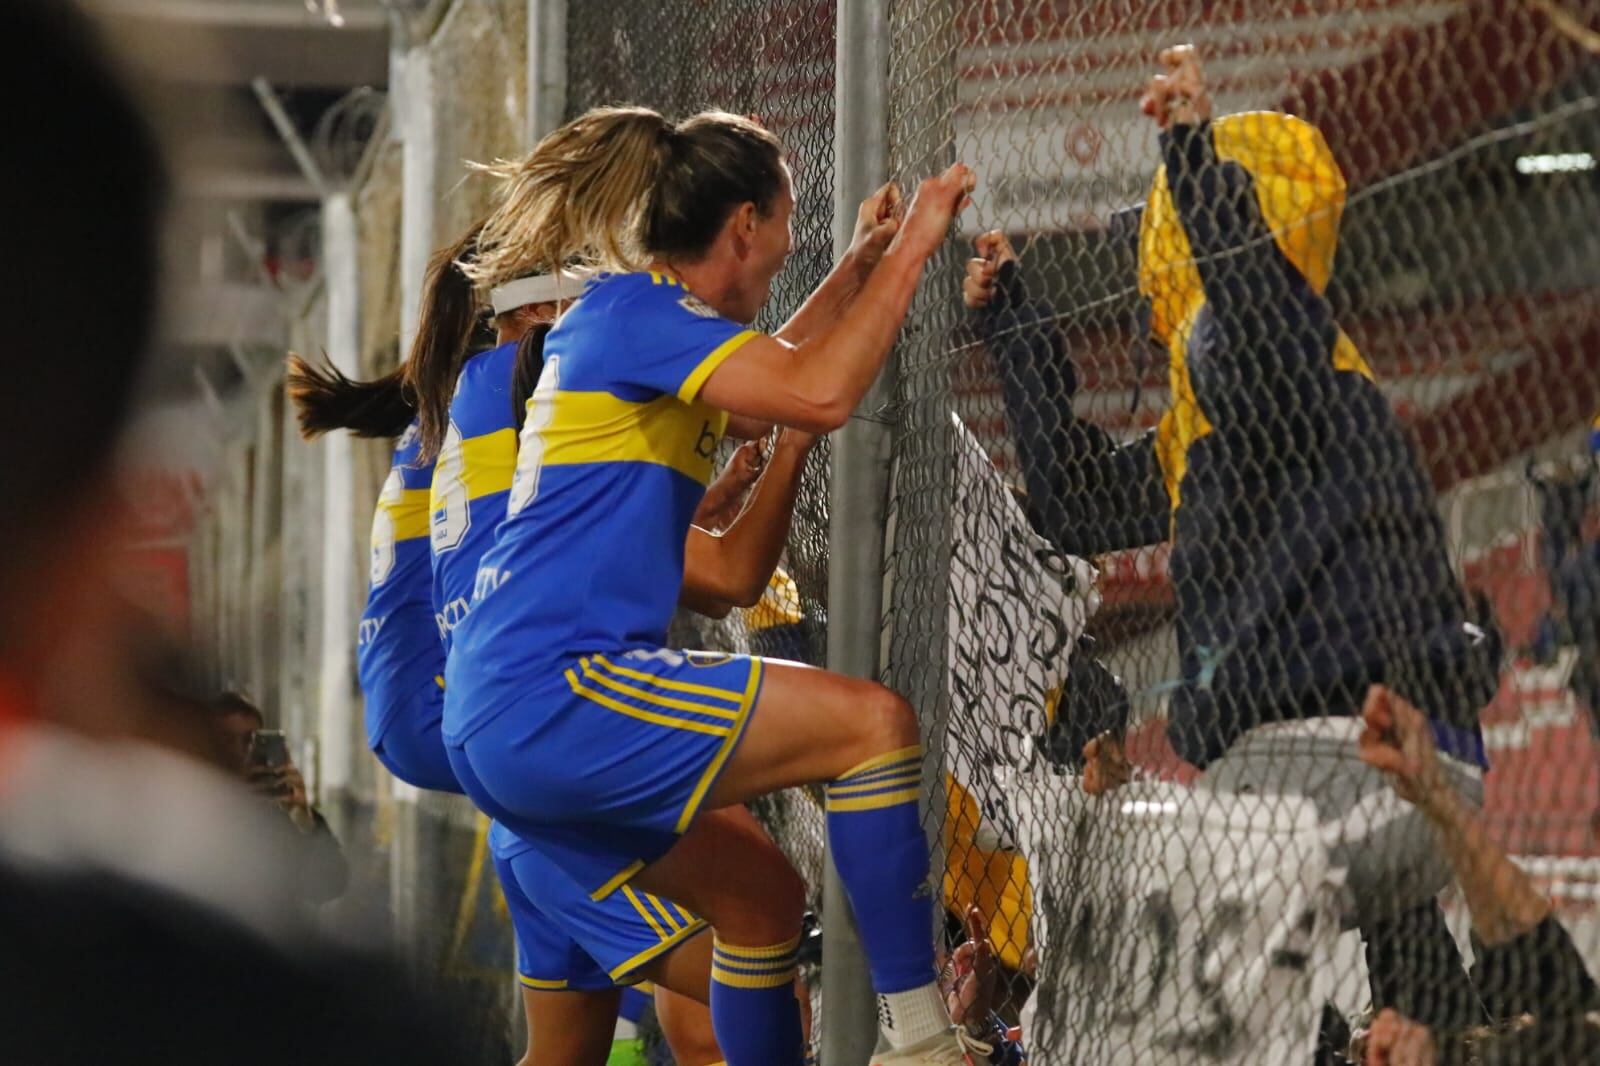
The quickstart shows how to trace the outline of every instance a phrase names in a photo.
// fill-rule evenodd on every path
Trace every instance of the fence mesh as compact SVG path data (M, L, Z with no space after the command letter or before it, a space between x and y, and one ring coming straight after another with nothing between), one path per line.
M436 143L435 178L437 197L435 228L436 245L451 241L490 209L494 186L485 180L468 178L465 163L514 156L522 150L526 127L527 0L474 0L452 5L428 45L434 90L433 113Z
M1001 1014L1020 1016L1034 1063L1306 1061L1331 1061L1377 997L1429 1022L1447 1059L1477 1014L1427 900L1448 879L1429 828L1359 767L1351 719L1368 681L1381 677L1452 729L1438 731L1456 757L1481 719L1490 770L1482 780L1446 762L1490 839L1528 872L1592 972L1600 972L1597 522L1586 426L1600 405L1595 160L1600 8L1535 0L1116 0L895 0L889 5L888 142L891 174L907 185L959 158L978 172L976 200L927 272L897 351L886 679L916 704L928 742L928 835L938 845L934 883L950 925L975 905L1001 962ZM823 277L832 256L835 5L822 0L587 0L567 6L568 117L602 103L642 103L679 117L709 105L756 115L784 139L795 175L795 250L761 325L775 327ZM275 398L251 408L257 430L232 441L194 550L196 622L228 656L222 674L257 687L293 734L315 736L323 471ZM506 1002L507 930L468 815L446 806L391 804L369 767L355 778L361 802L380 806L374 847L415 959L483 990L484 1062L497 1060ZM463 1L450 6L433 37L436 240L448 239L484 207L482 183L461 183L463 161L517 153L525 116L526 3ZM781 580L762 607L719 624L680 619L684 644L824 661L829 453L823 441L808 467ZM363 372L385 371L396 357L402 157L393 144L379 150L356 197L361 239ZM1499 984L1526 991L1564 1050L1526 1054L1504 1027L1471 1036L1477 1061L1586 1061L1586 1031L1556 1024L1594 1004L1524 964ZM1163 137L1139 99L1164 44L1195 43L1216 122ZM822 883L822 817L811 797L795 791L759 808L815 893ZM1505 958L1468 938L1491 927L1451 888L1441 916L1470 963ZM976 309L961 302L974 239L994 229L995 278ZM294 347L317 351L326 307L314 286L295 292ZM1083 751L1105 733L1100 755L1124 754L1133 779L1106 795L1091 794L1118 763ZM382 457L361 451L356 493L369 508ZM1485 986L1498 1022L1526 1007Z
M1592 903L1595 760L1584 668L1595 645L1568 611L1593 609L1594 557L1573 514L1593 514L1587 479L1569 488L1597 397L1593 328L1600 247L1568 222L1595 210L1593 174L1550 174L1595 135L1594 5L1244 2L1079 4L905 0L891 6L890 169L905 181L963 159L980 181L957 241L933 262L901 345L895 453L891 682L917 703L941 785L926 814L944 850L943 898L952 915L978 905L1002 962L1008 1010L1040 986L1026 1031L1035 1062L1306 1061L1320 1025L1333 1055L1374 998L1434 1024L1440 1046L1484 1017L1431 897L1449 878L1429 831L1356 756L1356 711L1369 681L1386 681L1444 724L1439 740L1466 762L1481 712L1492 768L1482 789L1470 772L1454 778L1500 845L1548 874L1542 855L1585 856L1552 888L1582 954L1600 960ZM1194 42L1217 121L1162 133L1139 103L1162 46ZM1085 759L1084 744L1105 731L1131 759L1134 781L1104 797L1088 794L1110 763ZM968 310L958 296L974 238L993 229L1007 236L983 249L1000 268ZM1568 989L1543 989L1542 1019L1572 1018L1592 1005ZM1567 528L1551 550L1552 524L1522 501L1534 494ZM1488 1036L1477 1054L1506 1055L1514 1037ZM1462 934L1468 915L1451 896L1447 921ZM1560 467L1523 474L1529 452ZM1552 593L1542 573L1574 575ZM1317 831L1340 815L1343 835ZM1513 981L1538 987L1526 964Z

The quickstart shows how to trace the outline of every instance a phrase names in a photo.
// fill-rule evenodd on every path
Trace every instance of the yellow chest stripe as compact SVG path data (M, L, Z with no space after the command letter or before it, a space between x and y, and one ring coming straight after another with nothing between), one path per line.
M649 463L675 469L705 486L711 478L716 450L726 426L727 414L703 403L684 404L676 396L662 396L647 402L626 401L604 391L558 391L553 395L550 421L541 434L544 444L543 466L628 462Z
M448 477L448 471L439 472L451 464L440 463L436 470L429 497L429 510L436 510L444 504L444 491L465 489L465 498L469 501L497 493L509 491L517 460L517 439L515 429L508 427L491 433L463 440L460 447L459 479L452 485L442 484Z
M388 517L392 524L393 540L402 541L427 536L429 527L429 489L407 489L396 495L388 493L379 501L379 507Z

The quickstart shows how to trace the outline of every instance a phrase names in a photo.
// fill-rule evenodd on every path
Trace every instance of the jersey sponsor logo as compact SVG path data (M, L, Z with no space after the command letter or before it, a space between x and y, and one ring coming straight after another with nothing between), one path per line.
M358 647L364 647L374 642L380 633L387 620L388 616L381 616L372 618L365 618L360 621L358 629Z
M680 307L692 314L705 318L718 318L722 317L719 313L697 297L691 294L687 294L678 301Z
M511 576L511 572L507 570L501 570L490 567L483 567L478 570L476 575L473 596L474 602L494 591Z
M696 454L702 458L708 460L714 459L717 446L720 441L720 436L709 421L704 421L695 448Z
M470 611L470 602L464 597L458 597L445 605L444 609L434 613L441 639L447 639L452 631L460 625Z

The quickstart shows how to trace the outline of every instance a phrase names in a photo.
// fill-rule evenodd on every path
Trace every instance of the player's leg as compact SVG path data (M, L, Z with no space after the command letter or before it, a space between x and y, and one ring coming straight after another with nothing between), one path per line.
M764 835L709 807L724 807L789 785L829 781L834 854L861 921L890 1042L900 1048L946 1032L949 1020L934 980L927 849L918 820L920 757L915 720L907 704L883 687L799 667L744 658L643 650L620 655L580 657L538 694L540 716L503 715L451 751L462 781L479 806L533 839L581 891L584 899L606 900L627 887L670 899L711 920L719 940L712 995L719 1040L729 1062L798 1063L799 1016L787 986L793 979L803 887L786 860Z
M611 1053L622 989L546 991L523 986L522 991L529 1036L527 1051L518 1066L543 1066L560 1063L564 1066L603 1066Z
M790 664L763 663L758 699L736 747L710 788L704 807L720 808L786 787L819 781L828 783L829 827L834 856L862 926L887 1037L896 1048L938 1038L950 1024L935 982L931 936L931 897L927 891L928 854L918 815L921 755L914 715L904 700L882 686ZM718 931L724 974L761 976L763 959L776 959L787 969L798 918L773 906L782 897L781 881L793 875L776 851L770 859L734 825L719 823L718 811L702 816L664 857L637 874L634 884L680 902L707 917ZM732 1038L722 1031L724 1012L714 1010L724 1048L733 1060ZM724 983L713 981L714 1000ZM765 1008L777 1012L776 996Z
M708 1006L711 1001L711 975L714 937L698 934L671 950L639 967L634 973L653 983L657 988L686 1001Z
M779 849L741 807L704 813L664 857L634 876L629 888L676 900L698 913L706 913L716 930L710 963L712 1017L718 1042L730 1066L752 1063L798 1066L805 1058L800 1013L793 990L805 887ZM665 967L647 970L663 985L672 980L671 966L688 958L668 960ZM716 907L715 917L699 908L702 902Z
M609 1056L616 1027L620 990L558 924L550 920L524 892L514 870L515 856L506 842L515 840L498 825L491 834L493 860L513 926L516 949L516 966L530 1038L522 1066L558 1063L574 1066L603 1066Z
M932 944L932 893L928 890L929 854L919 815L922 753L917 722L909 703L884 686L794 664L764 663L759 697L739 746L710 790L707 806L719 808L794 785L826 782L830 849L860 926L887 1039L895 1048L917 1044L949 1029L948 1015L937 987ZM731 902L704 896L735 892L735 884L710 875L700 896L688 903L725 935L719 915ZM669 896L676 890L650 879L660 892Z
M706 1005L658 986L654 998L656 1015L676 1066L713 1066L724 1061L715 1037L710 1013Z

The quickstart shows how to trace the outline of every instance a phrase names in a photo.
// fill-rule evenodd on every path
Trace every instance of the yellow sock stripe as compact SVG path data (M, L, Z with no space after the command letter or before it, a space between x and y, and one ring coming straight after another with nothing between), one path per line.
M518 973L518 980L523 986L540 991L548 991L565 990L568 986L568 981L564 979L537 979Z
M662 689L696 695L702 695L739 705L744 697L737 691L662 677L613 663L603 655L596 654L587 660L616 675L647 683Z
M797 951L791 951L776 957L761 959L749 959L737 956L730 956L726 952L714 948L713 957L715 963L746 972L768 972L794 964L797 957Z
M642 860L637 860L614 876L591 894L591 899L598 901L608 897L640 871L647 864Z
M791 957L785 960L780 960L771 965L755 966L736 964L720 956L713 956L712 966L735 976L756 977L793 973L797 964L796 958Z
M921 786L875 796L847 797L836 799L830 794L826 802L826 810L831 813L872 810L890 807L906 803L916 803L920 798Z
M643 897L660 915L675 933L683 927L682 923L678 922L660 899L648 893L644 893Z
M796 968L792 965L782 972L768 974L750 975L731 972L713 964L711 973L713 981L726 987L746 989L768 989L792 986L795 979Z
M909 773L920 773L922 760L915 758L900 761L866 773L852 774L838 778L834 783L844 783L853 784L871 782L899 776Z
M654 931L659 939L665 940L669 935L631 887L625 884L621 890L637 912Z
M619 713L658 725L725 737L729 734L730 728L663 715L637 708L614 699L606 694L597 692L584 685L573 670L569 669L564 674L574 692L602 706Z
M923 752L921 745L914 745L876 756L852 767L837 777L841 780L852 777L914 757L920 762Z
M779 944L756 947L733 945L714 938L713 946L715 951L725 954L733 958L759 961L764 960L779 959L797 952L799 944L799 936Z
M909 787L918 785L921 780L920 770L893 777L858 783L853 779L847 782L833 782L826 787L827 795L831 797L866 794L874 791L898 787Z
M595 669L586 661L580 661L580 667L585 678L617 693L662 707L707 715L732 721L738 716L735 710L709 707L703 704L662 695L614 679Z

